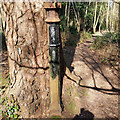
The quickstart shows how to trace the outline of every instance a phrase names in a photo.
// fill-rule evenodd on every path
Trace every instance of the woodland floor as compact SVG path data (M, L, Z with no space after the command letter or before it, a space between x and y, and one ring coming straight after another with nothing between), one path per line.
M79 78L79 82L77 83L76 84L75 80L70 79L66 76L64 76L62 93L63 95L63 106L64 110L62 113L62 117L65 118L94 118L103 118L107 119L114 118L118 118L118 101L118 95L120 91L118 84L119 77L118 74L118 70L117 66L113 66L102 63L101 63L100 59L102 52L103 51L98 50L98 51L90 49L90 46L94 39L92 38L93 39L88 39L83 43L78 43L77 45L73 46L67 46L63 47L64 58L67 66L71 72L71 76L73 74ZM0 86L3 86L3 88L7 88L6 83L9 83L8 76L8 69L7 54L8 53L4 52L1 54L0 65L0 78L1 76ZM3 106L1 105L0 105L1 108Z
M105 64L101 62L102 56L104 51L102 50L94 50L90 49L90 45L91 45L94 39L95 38L90 38L92 39L88 39L83 43L79 43L74 47L69 46L65 46L63 50L64 52L64 58L68 68L71 70L71 74L73 74L80 78L78 84L75 83L75 80L71 79L73 82L71 83L69 78L65 76L66 77L64 81L63 80L63 88L65 98L63 101L65 105L65 109L63 113L63 116L68 118L68 116L70 116L76 118L103 118L107 119L114 118L119 118L118 114L119 112L118 99L118 95L120 91L118 84L119 80L118 71L118 65L114 66L113 66L109 64ZM72 111L69 111L70 110L71 107ZM68 110L69 112L69 114L68 115ZM66 87L64 87L64 86L68 86Z

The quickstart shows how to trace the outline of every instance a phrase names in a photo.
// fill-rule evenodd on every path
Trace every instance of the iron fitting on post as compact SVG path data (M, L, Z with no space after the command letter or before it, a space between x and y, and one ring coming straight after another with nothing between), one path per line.
M61 114L60 97L60 62L59 62L60 57L59 53L60 55L60 40L59 35L60 37L59 30L59 24L58 24L60 21L58 13L59 8L61 8L61 4L59 3L53 2L55 3L51 2L48 2L44 3L44 8L46 9L47 13L47 17L45 21L49 24L49 57L50 73L50 117L55 116L59 116L60 118Z
M43 5L47 12L47 17L45 21L48 23L56 23L61 21L59 18L58 11L61 7L61 3L53 2L45 2L44 5Z

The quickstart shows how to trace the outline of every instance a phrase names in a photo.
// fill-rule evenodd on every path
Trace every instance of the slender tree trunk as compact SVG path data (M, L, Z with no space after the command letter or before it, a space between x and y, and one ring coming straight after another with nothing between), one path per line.
M86 6L85 16L84 23L84 27L83 32L85 36L86 28L86 17L88 13L88 6Z
M99 29L99 33L101 31L101 27L104 20L104 16L106 15L102 15L100 22Z
M96 24L96 20L97 8L97 1L95 4L95 9L94 18L93 29L93 33L97 32L96 31L95 24Z
M5 18L7 18L6 25L5 34L7 42L8 55L9 65L10 79L12 84L9 88L8 92L9 96L11 94L18 100L22 112L22 116L25 118L32 117L47 117L49 114L48 107L49 109L49 79L48 48L48 31L47 26L45 22L45 11L42 7L43 3L37 2L31 2L33 3L27 2L6 2L2 3L2 14L3 12Z
M109 0L108 1L108 6L107 10L106 23L106 30L108 31L109 18Z
M76 19L77 23L77 27L78 33L80 30L80 24L77 13L75 9L75 6L73 2L72 3L74 12Z
M70 21L70 7L71 3L69 2L68 10L67 23L67 27L69 27Z
M114 19L115 15L114 12L115 14L115 3L113 3L113 7L112 14L112 31L114 31L115 17Z
M112 20L113 22L112 16L113 6L111 6L110 13L109 17L110 15L110 31L112 31Z
M118 19L119 17L118 22L119 22L118 25L118 35L117 38L118 36L117 42L118 48L118 52L117 56L119 60L120 54L120 0L119 2L119 4L118 2L119 6L118 10L119 8L118 13ZM118 115L118 118L120 118L120 115ZM117 83L120 84L120 81ZM118 103L119 105L120 103L120 102ZM120 98L120 97L119 96L119 98Z
M67 24L67 15L68 7L68 3L66 1L65 12L65 16L66 26Z
M65 17L67 17L67 10L68 6L66 2L65 11Z
M120 2L119 4L119 10L118 14L119 20L119 24L118 29L120 33Z
M102 5L101 4L100 9L97 17L97 3L96 1L95 10L94 20L93 29L93 33L97 32L96 31L96 28L98 24L99 19L101 14L102 9ZM97 19L96 20L96 18L97 18Z

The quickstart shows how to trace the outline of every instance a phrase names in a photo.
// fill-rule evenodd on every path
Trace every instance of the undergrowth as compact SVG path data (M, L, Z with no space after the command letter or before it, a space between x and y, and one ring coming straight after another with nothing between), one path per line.
M96 37L96 38L93 43L90 47L91 49L95 49L95 50L99 51L100 55L99 59L100 59L102 63L108 64L114 66L118 66L119 56L119 50L120 36L119 32L112 32L114 33L108 32L110 33L107 33L102 36Z
M113 32L109 32L107 33L102 36L97 36L93 43L90 47L91 48L96 49L100 49L110 44L118 44L120 39L120 36L118 32L114 33L116 32L111 33Z
M5 107L2 107L5 109L1 109L0 112L1 116L4 118L18 118L19 114L18 116L19 107L17 103L12 99L10 102L8 99L8 97L2 97L4 98L0 98L0 104Z
M90 39L92 37L91 34L92 33L85 32L81 32L80 37L80 43L84 43L86 39Z
M0 117L2 117L4 119L14 119L15 117L15 119L19 117L18 110L19 112L19 106L17 102L13 97L14 96L8 97L7 96L5 93L6 89L11 85L10 78L10 77L8 74L7 80L3 77L0 78L0 82L1 80L2 84L0 84ZM8 82L5 82L6 81Z

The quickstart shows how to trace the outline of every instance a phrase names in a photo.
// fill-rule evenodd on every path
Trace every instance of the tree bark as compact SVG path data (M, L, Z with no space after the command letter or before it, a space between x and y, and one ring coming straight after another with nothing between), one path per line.
M112 31L116 30L114 29L115 19L115 13L114 15L115 11L115 3L113 3L113 7L112 14Z
M96 28L101 14L102 9L102 5L101 4L100 9L97 17L97 3L96 1L95 10L94 20L93 29L93 33L97 32L96 31Z
M97 8L97 1L95 4L95 9L94 18L93 29L93 33L97 32L96 31L96 26L95 28L96 20Z
M120 2L119 4L119 14L118 12L119 16L118 14L119 20L119 22L118 29L120 33Z
M8 55L9 65L9 69L10 77L12 85L9 87L8 94L12 94L18 100L22 113L23 118L34 117L47 117L49 114L49 79L48 48L48 30L47 26L45 22L45 11L42 6L42 2L10 2L3 2L2 5L2 12L4 16L6 19L6 26L5 33L7 45Z
M101 32L101 27L105 17L104 13L101 17L99 28L99 32Z
M68 14L67 18L67 26L69 29L70 19L70 7L71 5L69 1L68 12L67 16Z
M106 30L108 31L109 18L109 0L108 2L108 6L107 10L106 23Z
M72 4L75 16L77 24L77 29L79 33L80 31L80 22L78 18L77 12L76 12L74 3L72 1Z

